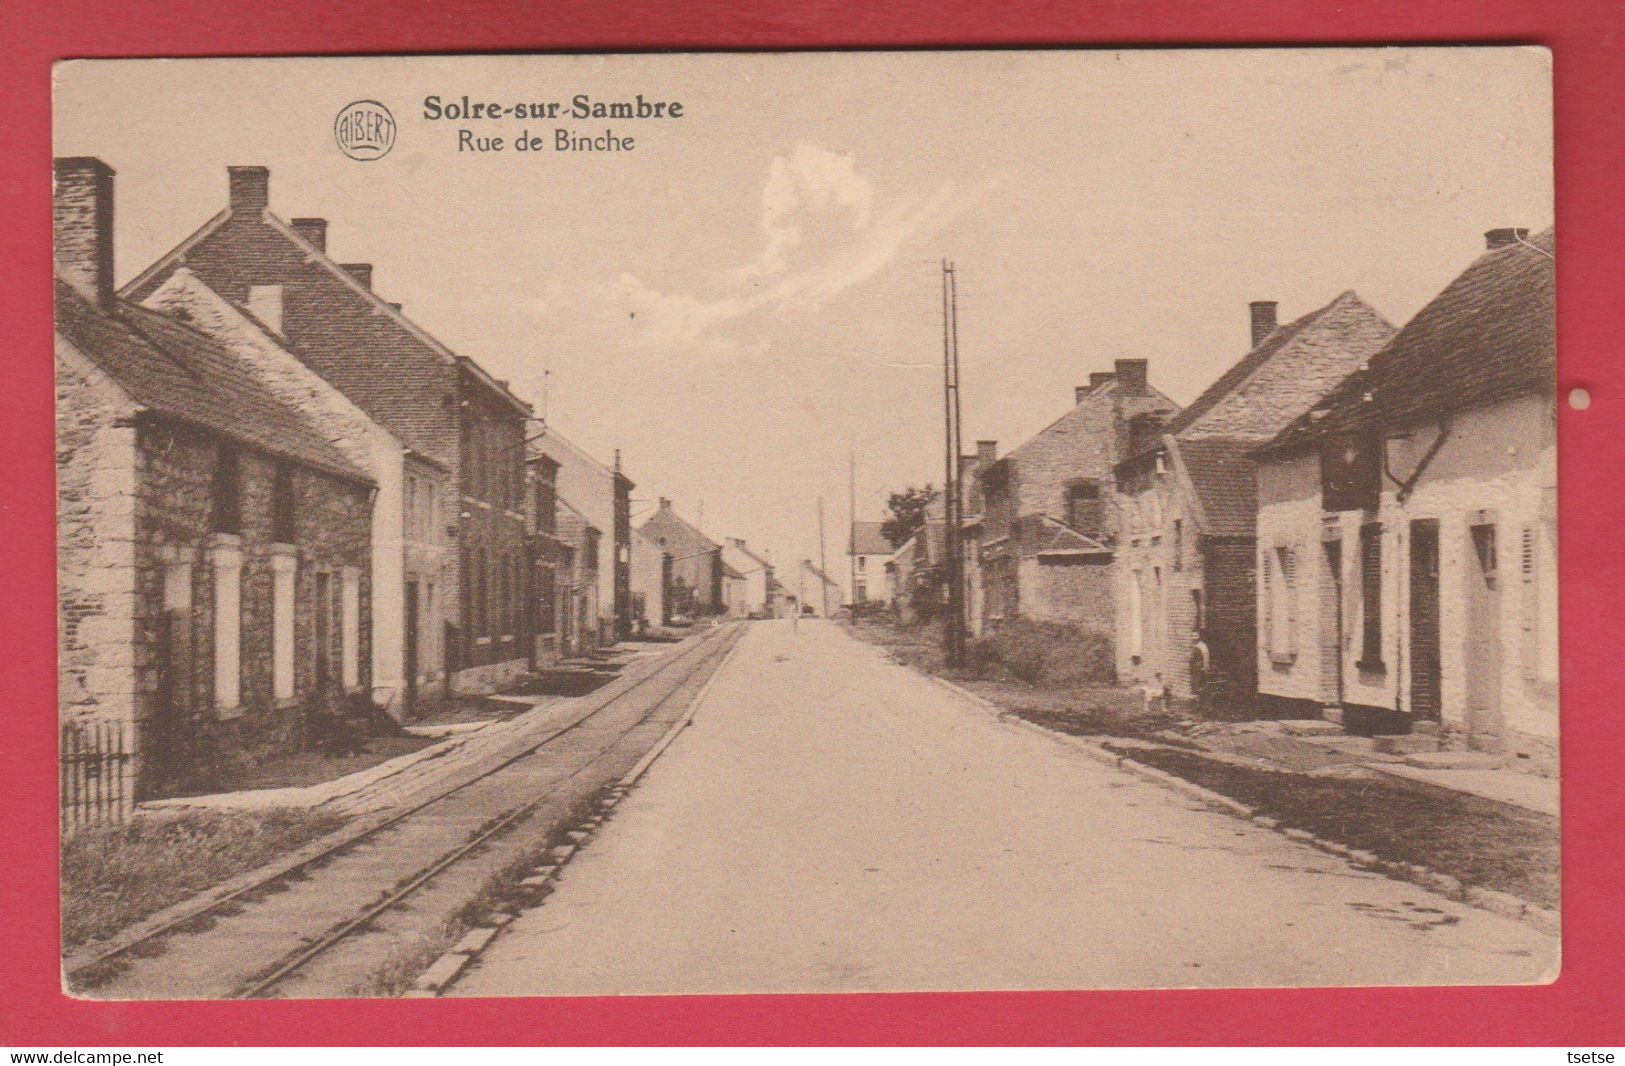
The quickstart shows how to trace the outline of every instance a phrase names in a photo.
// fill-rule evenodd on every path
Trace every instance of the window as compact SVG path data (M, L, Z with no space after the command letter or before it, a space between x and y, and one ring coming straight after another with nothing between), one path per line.
M859 604L867 603L866 590L866 585L862 582L857 582L854 586L854 601Z
M511 559L505 556L499 562L499 581L498 626L501 634L506 636L514 632L512 604L512 574Z
M1181 519L1175 519L1172 524L1172 569L1177 572L1183 570L1183 523Z
M1382 528L1380 523L1367 523L1360 528L1360 574L1362 625L1361 657L1358 665L1363 669L1382 670Z
M291 463L280 462L276 465L272 488L272 540L278 543L295 544L295 508L294 475Z
M1267 611L1267 649L1272 660L1276 662L1290 662L1296 655L1295 579L1296 553L1291 546L1279 546L1263 552L1261 560Z
M1100 531L1103 525L1103 504L1098 483L1090 481L1073 484L1068 489L1066 505L1067 521L1073 528L1086 533L1095 533Z
M211 530L216 533L237 534L241 532L241 481L240 456L236 448L223 443L219 449L215 470L212 501Z
M474 627L477 636L488 636L491 630L487 599L489 562L485 552L481 551L476 559L475 566L474 611Z
M856 559L856 568L859 573L864 573L866 569L866 556L859 555Z

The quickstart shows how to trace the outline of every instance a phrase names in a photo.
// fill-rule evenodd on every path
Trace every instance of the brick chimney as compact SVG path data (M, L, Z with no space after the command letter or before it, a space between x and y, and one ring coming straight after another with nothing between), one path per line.
M348 263L340 265L347 273L364 288L371 289L372 285L373 265L369 263Z
M996 460L997 442L993 440L978 440L976 444L978 461L984 467L991 464Z
M53 160L53 214L55 273L89 301L102 308L112 308L115 298L113 282L113 169L98 159L91 157L72 157Z
M1486 232L1485 237L1487 250L1493 250L1515 244L1526 238L1529 231L1525 228L1496 228Z
M661 496L658 501L660 510L665 511L671 509L671 501L669 498Z
M229 166L228 170L229 190L228 205L234 212L257 213L267 209L269 172L264 166Z
M1099 371L1090 373L1089 384L1089 389L1092 391L1099 388L1115 379L1115 373L1108 371Z
M290 223L291 227L299 236L322 252L326 252L326 239L328 223L324 218L293 218Z
M1079 385L1074 387L1074 400L1075 404L1082 402L1092 390L1092 385Z
M1142 395L1148 391L1148 361L1144 359L1117 359L1114 363L1115 368L1114 377L1125 395Z
M1249 303L1251 332L1251 347L1256 349L1277 327L1278 302L1274 301L1253 301Z

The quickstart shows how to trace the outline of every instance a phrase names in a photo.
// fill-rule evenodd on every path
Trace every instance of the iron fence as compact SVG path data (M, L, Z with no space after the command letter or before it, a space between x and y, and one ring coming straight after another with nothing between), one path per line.
M125 723L113 720L65 721L61 727L59 755L60 825L64 836L90 825L122 821L129 815L133 802L130 771L131 753Z

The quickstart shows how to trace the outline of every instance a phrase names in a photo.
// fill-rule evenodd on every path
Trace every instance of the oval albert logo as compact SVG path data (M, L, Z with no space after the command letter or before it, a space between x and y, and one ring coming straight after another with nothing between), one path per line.
M377 101L365 99L347 104L337 115L334 125L334 135L338 147L350 158L362 161L375 160L387 154L395 144L396 124L389 109Z

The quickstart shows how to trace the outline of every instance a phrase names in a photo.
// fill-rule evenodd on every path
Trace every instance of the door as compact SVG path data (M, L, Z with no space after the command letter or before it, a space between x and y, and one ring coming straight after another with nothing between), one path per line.
M1441 713L1440 608L1439 579L1439 533L1437 519L1419 519L1410 524L1410 624L1411 686L1410 713L1418 720L1439 721Z
M314 605L314 627L315 661L317 692L323 692L335 676L332 669L332 609L331 574L319 571L315 576Z
M1342 544L1340 540L1323 542L1325 591L1322 602L1321 621L1321 654L1322 702L1328 705L1342 705L1344 689L1343 665L1344 653Z
M404 711L408 718L415 712L419 671L419 585L417 581L407 581L405 585L404 606L404 654L405 688Z
M1490 522L1469 527L1470 542L1465 574L1466 616L1465 654L1466 714L1470 746L1481 750L1500 751L1503 726L1500 700L1502 683L1502 643L1500 629L1501 596L1498 568L1496 526Z

